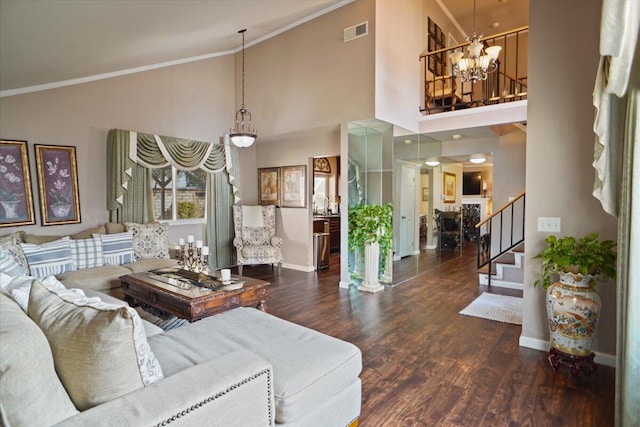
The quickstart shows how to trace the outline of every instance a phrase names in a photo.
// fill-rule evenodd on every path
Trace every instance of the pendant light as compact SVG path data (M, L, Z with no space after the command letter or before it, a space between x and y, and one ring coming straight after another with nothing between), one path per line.
M256 130L251 128L251 114L245 107L245 99L244 95L245 87L245 35L246 29L238 30L238 33L242 34L242 101L241 108L236 112L235 119L235 127L230 130L229 137L234 145L242 148L251 146L255 141L257 137L257 133Z

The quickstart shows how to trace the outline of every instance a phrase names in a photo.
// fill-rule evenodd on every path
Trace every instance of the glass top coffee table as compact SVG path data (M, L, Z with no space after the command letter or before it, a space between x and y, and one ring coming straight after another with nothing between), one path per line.
M199 281L180 276L178 269L164 269L150 272L128 274L120 277L121 289L125 300L132 306L151 307L165 313L174 315L192 322L219 313L238 307L255 307L266 312L266 302L269 282L242 276L232 275L230 284L222 284L218 278L211 276L203 280Z

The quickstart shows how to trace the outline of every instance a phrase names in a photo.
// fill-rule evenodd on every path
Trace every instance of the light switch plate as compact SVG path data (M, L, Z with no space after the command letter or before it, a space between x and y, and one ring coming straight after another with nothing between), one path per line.
M541 232L559 233L561 230L561 217L538 217L538 231Z

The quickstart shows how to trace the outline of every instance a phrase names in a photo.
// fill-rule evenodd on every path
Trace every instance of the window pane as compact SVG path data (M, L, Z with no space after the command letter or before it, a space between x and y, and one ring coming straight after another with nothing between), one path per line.
M152 174L153 178L152 196L153 198L153 213L156 220L168 220L172 219L172 169L170 165L161 169L154 169Z
M177 182L176 188L177 206L177 219L201 218L205 218L206 186L206 172L199 169L194 171L178 171L176 180Z

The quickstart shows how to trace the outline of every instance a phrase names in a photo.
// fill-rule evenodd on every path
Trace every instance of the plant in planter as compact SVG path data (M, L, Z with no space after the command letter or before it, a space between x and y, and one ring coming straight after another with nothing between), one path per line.
M391 247L392 239L392 213L393 209L391 204L371 204L367 205L359 205L350 207L348 212L349 224L348 244L351 251L365 250L365 279L359 289L371 292L384 290L378 281L379 271L386 267L387 255ZM379 259L382 253L382 260Z
M540 276L534 285L542 284L547 290L546 302L552 348L564 354L575 356L590 356L593 335L599 316L602 301L595 289L596 282L615 279L617 254L614 250L616 242L609 240L598 240L598 234L595 232L579 239L570 236L557 239L553 234L544 239L548 246L534 257L543 261ZM552 284L552 278L559 274L559 281ZM554 365L550 357L550 362Z

